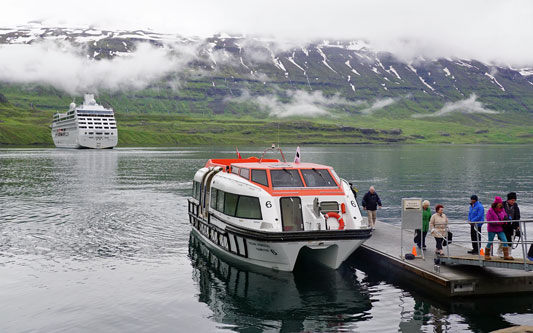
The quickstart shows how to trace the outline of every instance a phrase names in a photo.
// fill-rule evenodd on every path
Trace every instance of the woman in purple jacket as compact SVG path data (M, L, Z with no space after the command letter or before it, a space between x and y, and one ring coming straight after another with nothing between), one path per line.
M503 202L501 197L496 196L491 206L486 215L486 221L498 221L494 222L488 223L488 242L485 249L485 260L491 260L490 254L491 252L491 247L495 236L497 235L502 243L503 241L503 246L504 260L514 260L509 254L509 249L506 236L503 230L504 220L506 213L503 207Z

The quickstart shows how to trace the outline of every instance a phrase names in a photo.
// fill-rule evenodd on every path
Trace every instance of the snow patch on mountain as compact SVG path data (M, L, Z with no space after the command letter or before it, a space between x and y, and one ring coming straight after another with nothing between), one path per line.
M389 65L389 70L385 70L389 73L393 73L399 80L403 80L402 79L398 73L394 68L392 65L390 67Z
M432 91L435 91L435 88L434 88L430 85L419 75L418 74L417 69L415 68L410 64L408 64L407 67L416 74L420 81L427 87Z
M358 73L352 66L351 67L350 60L347 60L345 63L351 70L353 73L359 76L362 74Z
M321 56L323 58L322 63L332 71L338 74L328 63L327 60L328 60L326 56L320 47L316 47L316 48L318 52Z
M505 91L505 90L504 86L500 84L494 76L488 73L484 73L484 75L490 78L494 84L498 85L501 90L504 91Z

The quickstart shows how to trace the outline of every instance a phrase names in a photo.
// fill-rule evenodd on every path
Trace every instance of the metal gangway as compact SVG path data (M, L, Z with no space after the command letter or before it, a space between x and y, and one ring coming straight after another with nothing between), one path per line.
M522 254L521 258L515 258L512 260L505 260L501 257L492 255L490 260L485 260L485 257L478 252L478 254L464 255L458 253L457 249L450 249L450 244L465 243L472 244L472 240L460 240L455 237L449 243L448 236L448 232L442 236L448 244L446 247L445 255L441 255L439 259L441 263L452 265L467 265L485 267L513 269L533 271L533 261L528 258L528 252L533 243L533 241L527 241L527 231L526 227L528 223L533 223L533 220L507 220L502 221L511 223L518 222L521 235L518 240L508 240L507 244L512 242L511 246L515 245L522 250ZM478 236L477 246L479 250L484 249L488 241L488 237L481 232L477 232ZM459 225L478 224L481 222L457 222L448 222L448 231L453 231L453 225ZM495 248L497 244L505 243L495 237L491 249ZM502 222L501 221L495 221L491 222L483 221L486 230L486 224Z

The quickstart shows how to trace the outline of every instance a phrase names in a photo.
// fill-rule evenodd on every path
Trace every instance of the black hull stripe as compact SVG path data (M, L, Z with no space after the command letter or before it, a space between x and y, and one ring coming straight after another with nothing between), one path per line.
M222 232L227 232L233 235L243 237L246 244L246 239L251 239L268 242L292 242L330 240L365 240L371 237L372 229L340 230L330 230L326 231L322 230L311 231L281 232L263 232L237 227L224 221L219 219L219 220L227 225L224 231L214 225L210 225ZM202 218L189 213L194 218L205 224L209 223ZM235 238L237 252L239 252L238 240Z
M358 240L362 239L365 240L371 237L371 230L355 230L313 231L291 232L267 232L269 233L253 231L248 229L238 228L228 225L226 231L233 234L238 235L244 238L262 241L271 242L315 241L326 240Z

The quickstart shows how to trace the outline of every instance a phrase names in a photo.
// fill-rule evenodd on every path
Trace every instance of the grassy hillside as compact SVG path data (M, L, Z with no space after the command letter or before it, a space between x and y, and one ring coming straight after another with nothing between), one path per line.
M415 119L410 117L405 109L399 108L380 112L372 116L339 114L329 118L300 118L282 119L235 115L187 115L156 113L145 114L116 112L119 132L119 146L169 146L186 145L269 144L279 141L286 144L355 143L390 143L394 142L417 143L533 143L533 122L528 115L510 113L497 115L455 115L451 117ZM33 105L33 109L14 106L9 103L0 103L0 146L53 146L49 127L54 111L50 106L43 110L37 105ZM63 102L70 102L62 97L48 96L50 105L58 105Z

